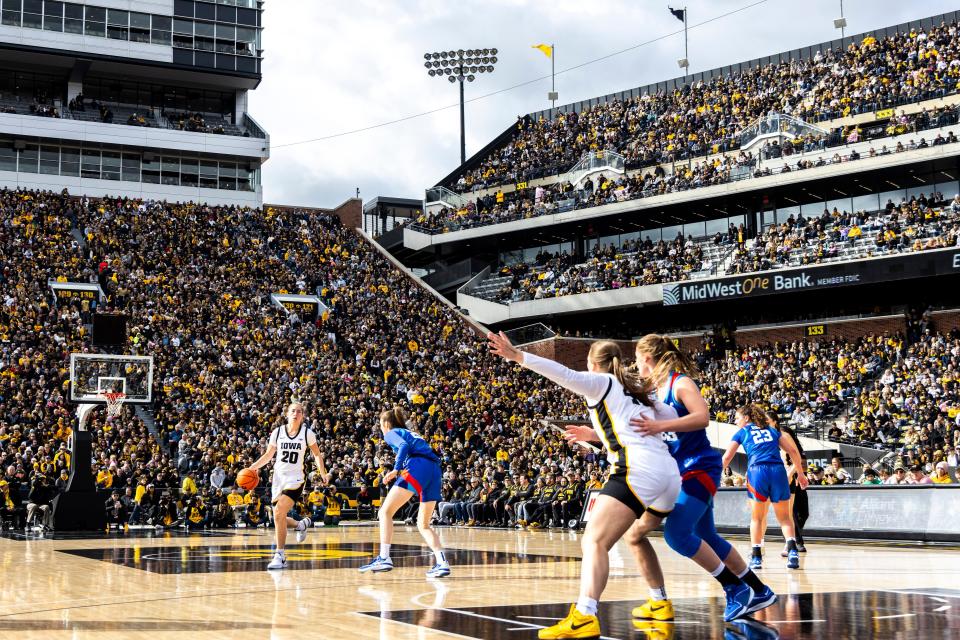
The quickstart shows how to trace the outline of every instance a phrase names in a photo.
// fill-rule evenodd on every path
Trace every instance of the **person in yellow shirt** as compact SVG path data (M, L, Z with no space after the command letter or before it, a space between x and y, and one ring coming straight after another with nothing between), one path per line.
M181 488L182 494L184 498L196 495L198 491L197 486L193 478L193 473L188 471L183 479Z
M337 526L340 520L342 508L340 498L337 494L335 486L331 485L326 488L324 498L324 504L326 508L323 518L323 522L324 526Z
M244 511L246 507L243 496L239 487L234 487L230 494L227 497L227 503L233 513L235 525L241 522Z
M114 478L113 474L109 468L104 468L97 472L96 483L98 488L109 489L112 487Z
M944 461L940 461L935 467L934 473L930 477L933 484L952 484L953 482L949 474L949 470L948 463Z
M23 527L21 511L11 496L9 484L6 480L0 480L0 529L3 523L9 521L16 530Z
M308 495L306 500L311 514L312 520L315 522L322 522L325 508L325 497L324 493L319 486L314 486L313 490Z

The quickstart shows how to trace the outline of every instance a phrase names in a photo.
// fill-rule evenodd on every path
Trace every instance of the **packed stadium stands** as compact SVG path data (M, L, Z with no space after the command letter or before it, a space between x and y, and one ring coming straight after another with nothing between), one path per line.
M520 120L511 139L449 185L465 192L559 174L569 169L587 151L609 149L624 155L631 169L738 149L737 133L771 112L786 113L808 122L820 122L955 94L960 71L955 24L941 24L925 31L915 29L879 39L871 36L845 50L826 50L806 59L765 65L685 86L682 90L602 103L581 112L560 112L552 119Z

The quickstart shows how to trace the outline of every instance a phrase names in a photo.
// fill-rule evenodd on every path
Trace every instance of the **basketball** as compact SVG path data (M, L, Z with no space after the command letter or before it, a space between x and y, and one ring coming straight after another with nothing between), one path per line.
M244 468L237 475L236 483L238 486L247 491L255 489L259 483L259 476L254 470Z

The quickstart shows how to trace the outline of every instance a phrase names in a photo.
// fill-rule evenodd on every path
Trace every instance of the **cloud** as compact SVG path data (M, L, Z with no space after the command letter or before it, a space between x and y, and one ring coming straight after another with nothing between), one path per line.
M550 61L530 45L543 42L556 44L558 71L678 30L681 26L662 3L603 0L580 1L462 0L457 2L418 0L392 2L357 0L347 3L286 0L267 3L264 14L264 65L262 85L250 95L250 112L270 133L273 146L327 136L447 106L454 107L424 117L347 136L295 146L273 148L263 171L265 202L331 207L354 195L357 187L365 200L380 195L415 197L459 165L459 112L457 85L428 76L422 62L424 52L448 49L498 47L497 71L465 86L467 100L550 73ZM690 31L689 56L693 73L809 45L838 37L831 20L840 14L835 0L815 0L801 5L783 0L774 0ZM683 48L682 34L556 77L561 105L675 77ZM551 80L547 79L466 105L467 157L512 125L518 115L549 107L546 96ZM902 2L881 1L846 4L849 34L954 10L947 1L929 0L919 9ZM748 4L750 0L687 0L691 25Z

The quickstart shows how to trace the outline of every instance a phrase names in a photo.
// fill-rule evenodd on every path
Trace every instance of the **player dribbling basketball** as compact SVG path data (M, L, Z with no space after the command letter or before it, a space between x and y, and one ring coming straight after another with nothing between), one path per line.
M285 548L288 527L295 527L297 542L303 542L312 523L309 516L297 522L287 514L301 498L305 481L304 466L307 449L312 454L318 470L324 482L330 480L313 431L302 424L305 416L303 403L292 401L287 408L287 423L285 427L278 427L273 430L266 452L249 467L254 472L273 460L272 500L276 533L276 553L266 569L282 569L287 567Z

